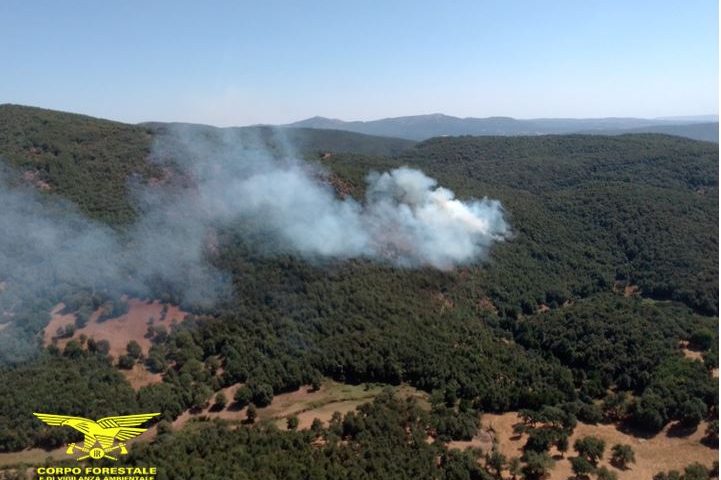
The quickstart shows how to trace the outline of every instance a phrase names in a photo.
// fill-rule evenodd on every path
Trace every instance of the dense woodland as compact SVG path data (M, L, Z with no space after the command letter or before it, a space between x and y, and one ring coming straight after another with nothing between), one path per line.
M232 277L233 294L210 308L189 304L161 284L156 296L182 304L193 316L167 335L157 335L145 365L164 374L164 382L133 391L111 362L103 345L72 341L64 350L40 348L32 361L0 366L0 398L0 452L32 446L56 447L74 436L63 429L48 429L28 414L40 409L92 417L144 410L160 411L170 421L186 409L207 404L217 389L243 381L248 387L248 401L262 407L275 395L328 377L345 382L408 383L442 400L429 413L386 394L356 416L310 432L280 432L268 426L229 430L221 424L197 424L178 432L165 432L155 443L134 448L131 461L158 465L171 478L492 478L471 453L448 452L440 442L425 443L429 427L442 439L468 439L476 432L478 412L524 409L548 416L549 406L566 421L621 421L652 432L675 420L690 425L717 417L718 388L709 371L718 367L718 145L661 135L438 138L418 144L346 133L307 130L287 133L301 155L329 170L361 201L367 172L403 165L418 167L463 198L488 196L502 200L514 232L512 240L496 245L487 261L449 271L399 269L367 261L309 263L290 254L268 254L234 228L219 231L219 252L209 260ZM84 214L120 230L133 217L134 207L128 196L128 180L144 181L158 174L157 166L147 161L153 136L163 134L163 124L132 126L26 107L0 106L0 156L24 181L48 183L43 192L49 202L61 197L76 203ZM40 337L51 305L63 299L72 311L88 312L109 300L100 292L70 292L60 286L49 298L16 309L27 335ZM545 451L557 435L539 442L523 460L526 478L538 478L530 466L546 464ZM678 345L682 339L704 355L704 363L685 359Z

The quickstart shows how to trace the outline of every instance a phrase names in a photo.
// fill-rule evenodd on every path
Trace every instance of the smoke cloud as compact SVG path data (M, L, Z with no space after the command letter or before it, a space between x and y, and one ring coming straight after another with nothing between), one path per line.
M267 253L291 253L313 261L361 258L407 268L427 266L444 269L484 259L493 243L507 238L509 231L500 202L487 199L462 201L422 172L408 167L368 175L364 201L339 198L329 184L320 180L327 174L321 168L300 160L278 131L270 139L241 130L223 130L174 125L158 135L151 161L159 163L167 174L165 178L145 184L133 182L130 187L139 219L121 232L83 217L73 205L29 188L11 187L6 174L0 171L0 289L0 353L0 360L18 360L33 349L19 332L30 327L15 315L26 304L38 305L44 297L61 298L76 289L112 294L151 295L156 284L169 285L184 300L197 304L210 303L229 292L225 274L207 262L216 229L237 225L250 238L264 240L258 247Z

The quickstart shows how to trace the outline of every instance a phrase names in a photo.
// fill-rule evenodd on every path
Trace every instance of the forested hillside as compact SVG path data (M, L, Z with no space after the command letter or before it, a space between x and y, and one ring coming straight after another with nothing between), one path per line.
M718 145L662 135L435 138L416 145L384 138L310 129L291 133L289 140L304 158L327 169L346 193L362 201L367 173L403 165L418 167L463 198L487 196L501 200L514 234L493 248L488 260L450 270L398 268L367 260L310 262L289 254L268 254L234 228L218 230L211 263L231 278L233 294L209 307L191 303L160 283L155 290L160 299L179 303L193 315L169 333L155 336L149 354L141 360L151 371L163 373L163 381L132 390L102 347L71 341L64 350L51 347L24 364L0 366L0 384L14 386L0 394L0 451L14 451L30 446L58 446L72 434L35 423L29 413L41 409L95 417L137 409L160 412L170 421L186 409L206 405L220 388L244 383L249 401L261 407L275 396L326 377L349 383L409 384L434 395L430 413L385 395L356 417L342 419L316 432L280 432L267 427L232 430L211 422L161 436L154 444L137 446L131 461L162 466L168 478L367 478L353 471L377 472L372 478L490 478L471 455L447 452L441 443L426 444L427 432L441 439L470 439L478 426L471 420L479 412L556 407L569 415L625 422L646 431L657 431L672 420L692 423L717 417L718 388L710 372L718 366ZM163 134L163 124L133 126L17 106L0 106L0 157L49 201L61 197L76 203L84 214L119 229L134 215L128 180L147 182L162 176L158 166L148 161L154 136ZM52 302L64 301L68 312L91 311L108 300L101 291L61 292ZM49 315L47 302L15 312L32 324L38 337ZM232 467L220 458L217 464L199 459L222 452L248 460ZM684 358L678 342L686 341L704 357L704 363Z

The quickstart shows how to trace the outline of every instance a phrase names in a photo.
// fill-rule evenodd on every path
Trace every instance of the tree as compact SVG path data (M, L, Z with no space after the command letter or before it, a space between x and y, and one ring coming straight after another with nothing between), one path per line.
M574 450L582 457L583 457L595 466L600 458L602 458L605 448L605 442L601 439L591 436L588 436L578 439L574 443Z
M252 403L248 405L246 412L246 422L250 424L253 424L257 418L257 410L254 404Z
M703 441L709 445L714 446L718 446L719 442L719 419L715 419L709 423L706 428L705 435Z
M683 480L708 480L709 476L708 469L699 463L695 462L690 465L687 465L683 470Z
M294 431L298 428L299 422L299 418L295 415L288 417L287 422L287 426L288 430L290 430Z
M486 467L492 470L497 478L501 478L502 474L507 462L505 455L504 455L496 449L493 449L491 453L486 456Z
M252 394L252 400L257 406L262 407L268 406L271 402L273 398L273 390L272 386L266 383L253 383L250 387Z
M569 447L569 435L565 432L561 432L556 440L554 444L561 455L565 455Z
M700 350L709 350L714 342L714 335L712 331L706 328L702 328L693 332L689 340L689 344L694 348Z
M512 457L508 463L508 470L511 475L513 480L516 480L518 476L522 473L522 465L519 457Z
M136 360L141 357L142 353L142 349L136 340L130 340L126 347L127 355Z
M603 420L603 412L600 407L594 404L590 404L584 403L580 408L578 413L578 417L581 421L592 424L597 424Z
M531 450L524 453L525 464L522 469L523 474L527 480L537 480L543 478L554 465L556 463L547 452L536 452Z
M212 390L208 385L200 383L195 383L191 388L191 408L198 410L205 408L208 404L209 400L212 395Z
M524 450L532 450L537 452L541 452L549 450L550 446L556 442L558 437L559 432L553 428L547 427L540 428L535 428L530 430L527 441L524 447Z
M242 408L246 406L250 402L252 397L252 393L247 386L243 385L237 389L234 395L234 400L238 408Z
M709 473L707 468L703 465L697 462L695 462L685 467L684 471L683 480L709 480Z
M597 480L618 480L618 476L616 472L609 470L607 467L603 466L596 470Z
M668 472L660 472L656 474L653 476L653 480L682 480L682 476L679 472L675 470L672 470Z
M63 327L59 327L56 333L56 337L61 338L71 338L74 334L76 329L75 324L68 324Z
M135 359L129 355L121 355L118 360L118 367L122 369L132 369L135 363Z
M605 420L611 422L622 420L626 417L628 409L628 396L626 392L620 392L618 393L611 393L606 396L603 401L603 406L602 408Z
M215 396L214 408L217 410L224 410L227 404L227 398L224 392L220 391Z
M681 406L679 412L680 422L687 427L696 427L707 414L707 406L702 400L694 397L684 402Z
M612 447L612 452L611 463L621 469L626 469L629 463L635 463L635 454L631 446L626 444L617 444Z
M580 457L572 457L568 460L571 464L572 469L577 478L588 478L589 475L594 472L595 468L586 458L578 456Z
M317 418L314 418L311 425L311 430L316 436L320 435L323 431L323 424L321 420Z
M653 431L658 431L665 425L668 420L666 413L666 408L664 399L654 393L644 393L639 400L635 403L633 415L634 421L642 428Z
M77 359L83 356L84 352L83 348L77 340L70 340L65 347L64 352L63 350L63 355L70 358Z
M157 430L158 435L164 435L172 433L173 431L172 423L164 419L159 422L158 421Z

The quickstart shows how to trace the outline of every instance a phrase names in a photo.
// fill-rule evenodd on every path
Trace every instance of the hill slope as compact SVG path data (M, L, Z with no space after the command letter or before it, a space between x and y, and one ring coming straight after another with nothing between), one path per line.
M718 142L718 122L699 121L693 118L663 119L617 118L582 119L527 119L521 120L508 117L461 118L440 114L433 114L382 119L371 121L353 121L349 122L321 117L315 117L286 125L290 127L299 127L344 130L375 135L384 135L415 140L422 140L438 136L479 135L531 135L585 133L606 135L628 133L664 133L713 142ZM714 125L717 132L714 136Z
M718 365L718 264L718 145L662 135L644 134L608 137L591 135L435 138L393 154L337 153L317 159L343 182L344 192L362 201L368 172L408 165L422 169L463 199L488 196L502 201L515 235L492 250L489 260L449 270L398 268L364 259L312 262L288 252L270 255L262 249L270 238L244 235L244 222L218 227L210 236L208 261L224 273L234 294L211 305L189 301L163 282L154 283L153 298L180 305L192 315L170 331L149 331L153 343L145 357L122 359L163 374L163 381L133 391L97 339L69 340L64 349L52 347L21 363L0 367L0 384L14 386L0 392L0 451L14 451L33 445L56 447L71 439L67 431L40 426L27 412L47 408L73 415L98 416L157 410L169 421L191 407L205 408L222 388L243 385L239 401L265 405L275 396L328 376L343 382L408 383L431 394L432 409L423 413L414 404L383 397L376 403L312 432L282 432L262 428L229 430L222 424L204 423L173 433L162 428L156 444L190 452L233 443L242 455L252 444L259 455L278 455L289 444L296 456L276 460L305 472L321 456L328 471L356 471L367 467L359 458L380 458L377 471L415 471L443 476L446 468L478 469L478 458L447 453L446 439L471 440L477 429L478 412L549 408L569 418L614 417L655 432L672 421L692 422L714 417L718 391L709 371ZM30 148L48 146L37 165L47 165L49 190L29 179L48 202L62 196L82 205L82 211L116 226L126 217L104 214L104 188L133 212L126 188L129 174L153 178L155 167L145 162L144 149L163 134L163 125L130 126L52 112L6 107L0 155L23 173L34 163ZM104 305L108 323L123 315L123 301L100 289L76 290L61 284L51 298L27 305L12 305L15 322L24 322L27 342L34 342L46 322L52 302L63 301L80 320ZM177 465L160 447L133 449L134 460L160 461L170 470ZM328 132L305 132L312 140L299 150L325 151ZM704 361L685 359L678 341L691 342ZM276 137L261 129L259 139L283 154ZM85 190L72 184L81 171L96 187ZM335 136L335 148L344 148L359 137ZM378 140L381 150L405 146L392 140ZM89 134L91 142L73 142L77 130ZM133 137L133 157L124 148L128 136ZM194 127L221 138L223 130ZM412 468L422 452L423 469ZM0 292L1 303L13 286ZM430 431L438 441L426 443ZM54 169L66 162L74 167Z

